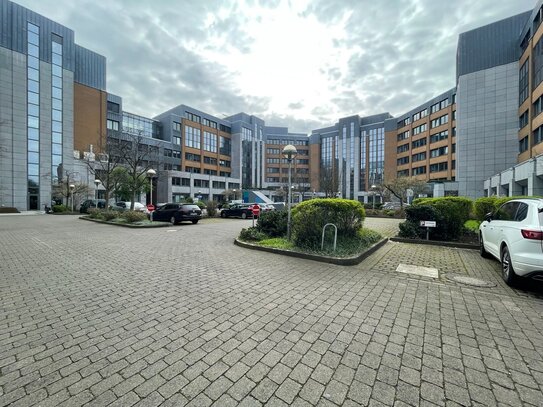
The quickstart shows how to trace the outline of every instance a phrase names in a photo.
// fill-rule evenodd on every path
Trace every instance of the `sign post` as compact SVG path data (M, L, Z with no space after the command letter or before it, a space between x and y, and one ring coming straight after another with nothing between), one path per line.
M429 240L429 232L430 228L435 228L437 225L436 221L420 221L420 226L422 227L426 227L426 240Z
M260 212L260 206L258 204L254 204L252 208L253 218L252 224L254 228L254 221L255 217L258 217Z

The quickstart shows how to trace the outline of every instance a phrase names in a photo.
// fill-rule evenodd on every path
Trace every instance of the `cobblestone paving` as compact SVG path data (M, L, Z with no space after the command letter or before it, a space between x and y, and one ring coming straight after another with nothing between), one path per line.
M543 398L543 302L532 293L500 287L475 290L441 280L435 281L394 273L396 262L435 266L439 269L484 273L485 280L497 269L492 261L480 259L472 252L390 242L357 267L343 267L248 250L232 245L234 235L252 222L228 219L149 230L133 230L84 222L70 216L0 217L0 405L25 406L158 406L261 406L359 406L463 406L526 405L541 406Z

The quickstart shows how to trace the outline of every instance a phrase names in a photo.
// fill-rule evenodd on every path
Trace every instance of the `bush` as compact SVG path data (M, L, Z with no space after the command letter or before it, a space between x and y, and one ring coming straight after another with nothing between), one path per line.
M467 231L478 234L479 232L479 227L481 223L480 221L476 220L469 220L465 222L464 227Z
M441 240L442 234L439 226L443 224L443 219L438 210L434 206L428 205L414 205L406 208L406 221L399 225L400 229L399 236L406 238L425 238L426 234L426 228L420 227L420 221L436 221L438 226L437 228L430 228L430 234L431 238L437 240Z
M344 199L329 198L327 199L316 199L303 202L299 204L293 209L292 216L292 231L294 242L298 247L312 249L320 247L323 226L328 223L335 224L338 230L338 241L340 237L355 237L362 227L365 216L365 211L361 203L357 201ZM332 228L327 228L326 232L332 234Z
M104 210L100 212L100 218L101 218L106 221L110 221L120 216L120 214L118 211L110 210Z
M52 209L54 213L60 213L69 211L69 209L66 205L62 205L62 204L60 205L53 205Z
M206 206L207 208L207 213L209 217L215 217L217 213L217 202L215 201L208 201Z
M259 231L265 234L270 237L281 237L286 236L287 232L287 226L288 212L285 210L274 210L272 211L265 211L260 213L258 220L257 226L256 226Z
M190 203L190 204L194 203L194 201L192 197L186 197L184 201L184 203Z
M485 214L492 212L496 209L496 203L497 197L493 196L494 197L485 197L476 199L474 203L474 214L476 219L483 222Z
M243 228L240 233L238 238L244 241L258 241L256 242L269 238L265 234L261 232L255 227L252 227L248 228Z
M90 208L87 210L89 218L93 219L97 219L101 217L100 216L101 210L96 208Z
M195 203L201 210L205 209L206 207L205 203L203 201L199 201Z
M144 220L147 218L145 213L138 211L125 211L120 214L120 217L124 219L129 223L139 222Z
M442 197L440 198L419 198L414 200L412 206L429 205L435 208L438 214L439 220L436 228L433 229L432 237L438 240L456 240L462 233L464 224L470 217L474 203L471 199L463 197ZM435 220L433 219L421 219L424 220Z

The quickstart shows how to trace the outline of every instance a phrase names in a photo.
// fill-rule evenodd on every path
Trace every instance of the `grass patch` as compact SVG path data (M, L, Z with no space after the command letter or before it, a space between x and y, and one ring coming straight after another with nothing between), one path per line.
M351 257L359 254L383 238L378 232L368 229L361 229L356 236L347 238L338 236L336 251L333 250L333 238L325 240L325 244L323 250L319 248L315 249L296 247L292 241L289 242L286 238L269 238L257 241L253 240L245 239L240 235L240 240L261 246L279 249L296 251L302 253L312 254L335 257Z

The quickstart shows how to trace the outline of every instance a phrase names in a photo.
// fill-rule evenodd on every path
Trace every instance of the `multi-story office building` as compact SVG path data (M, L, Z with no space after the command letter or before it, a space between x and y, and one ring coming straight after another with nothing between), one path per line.
M74 169L74 149L79 149L82 143L90 142L98 144L100 138L105 137L106 74L104 57L75 44L72 30L7 0L0 0L0 205L16 207L23 210L36 210L51 202L52 197L62 194L65 189L62 185L67 180L82 180L85 176Z
M412 177L423 180L435 186L435 194L457 194L458 188L455 182L456 158L455 154L456 142L456 87L398 117L385 121L385 177L386 183L397 177Z
M382 184L384 179L385 121L393 117L388 113L383 113L362 118L358 115L342 118L335 125L321 129L313 130L310 139L310 148L312 160L311 168L319 169L311 173L312 189L323 192L326 196L336 195L346 198L364 201L368 201L372 185Z
M504 165L501 171L484 180L484 195L543 195L543 48L543 1L540 0L532 12L526 13L519 16L523 26L514 45L518 62L512 62L510 68L512 75L518 82L516 105L510 107L512 119L518 120L517 125L516 140L518 149L515 153L511 152L510 161L516 156L516 164L507 169Z

